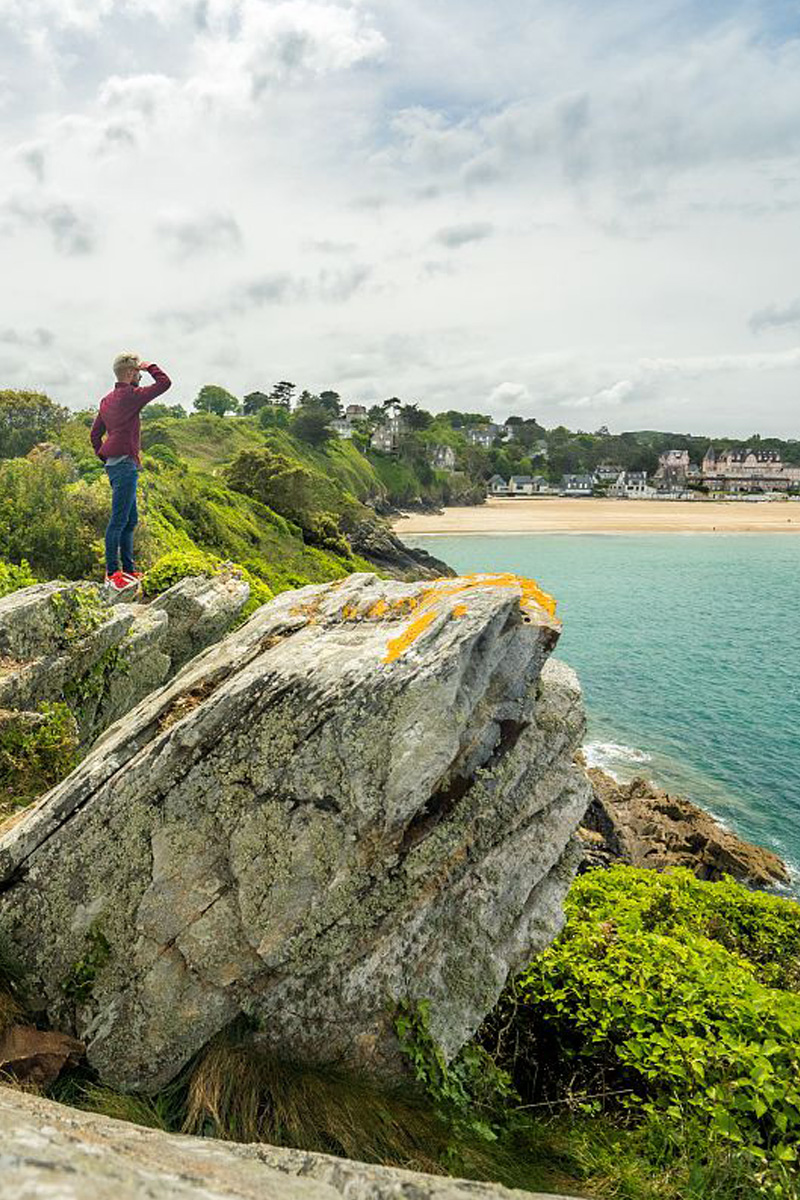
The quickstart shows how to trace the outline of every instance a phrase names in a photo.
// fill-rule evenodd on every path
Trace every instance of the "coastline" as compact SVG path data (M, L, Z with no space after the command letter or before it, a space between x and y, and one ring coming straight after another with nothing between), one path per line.
M570 533L800 533L800 504L792 501L759 502L729 501L669 501L549 498L531 499L505 499L489 498L484 505L448 508L438 513L409 513L395 519L392 526L396 535L477 534Z

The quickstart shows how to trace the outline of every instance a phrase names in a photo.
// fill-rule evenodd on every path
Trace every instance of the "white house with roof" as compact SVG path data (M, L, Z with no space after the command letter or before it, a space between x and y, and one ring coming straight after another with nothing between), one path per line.
M621 471L616 481L609 489L608 495L617 498L646 499L653 498L658 494L648 481L648 476L646 472Z
M590 474L566 474L562 476L561 485L561 494L568 496L592 496L594 487L594 477Z
M449 445L432 445L429 450L429 461L434 468L450 472L454 471L456 467L456 456L454 450Z
M509 485L505 479L499 474L495 474L487 481L487 490L490 495L501 496L505 496L510 494Z

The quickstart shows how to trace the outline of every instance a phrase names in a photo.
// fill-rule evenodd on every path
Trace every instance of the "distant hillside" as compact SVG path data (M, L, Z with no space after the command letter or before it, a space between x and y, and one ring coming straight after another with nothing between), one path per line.
M170 555L170 581L181 574L181 555L195 571L204 555L211 570L216 561L233 561L273 592L338 578L355 570L374 570L376 565L353 548L368 526L371 545L391 537L374 510L389 505L396 493L353 444L333 440L324 450L304 445L286 431L263 431L254 419L198 415L143 421L143 470L140 482L140 525L136 541L141 562L147 568ZM26 560L36 576L77 578L103 574L102 539L109 509L109 484L87 438L92 415L79 414L66 421L53 437L50 450L0 461L0 558L14 564ZM381 545L380 568L396 574L414 573L414 562L394 562L395 548Z

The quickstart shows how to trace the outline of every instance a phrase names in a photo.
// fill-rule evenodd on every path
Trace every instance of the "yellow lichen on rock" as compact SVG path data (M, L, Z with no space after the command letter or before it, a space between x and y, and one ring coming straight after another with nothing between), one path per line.
M420 635L435 619L437 615L435 612L426 612L414 620L401 635L389 641L387 648L387 653L383 661L389 663L395 661Z
M508 572L496 574L479 574L464 576L456 581L448 579L436 581L416 598L413 605L423 614L412 622L401 635L388 643L387 654L383 660L387 663L395 661L427 629L438 614L433 610L442 601L465 594L483 587L514 587L520 590L519 602L523 609L535 608L544 610L551 618L555 618L556 600L542 589L535 581ZM452 609L451 616L458 617L466 615L468 610L465 604L458 604Z

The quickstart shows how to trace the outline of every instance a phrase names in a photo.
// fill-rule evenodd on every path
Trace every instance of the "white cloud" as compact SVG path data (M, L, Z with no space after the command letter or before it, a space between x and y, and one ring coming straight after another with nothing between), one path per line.
M583 408L615 408L634 397L636 393L636 386L632 380L622 379L607 387L598 390L591 394L563 400L564 407Z
M521 383L505 382L494 387L489 396L488 403L490 407L497 406L503 408L527 403L530 399L530 393L526 385Z
M400 395L434 407L515 410L558 424L572 407L614 425L669 426L673 415L706 431L751 433L754 412L766 432L796 432L798 304L792 246L800 200L800 41L773 20L767 5L727 9L661 0L635 8L629 0L472 4L455 0L56 0L0 0L0 89L5 137L0 155L0 221L4 268L15 287L0 292L0 329L27 341L1 340L0 382L60 380L58 397L83 406L103 390L106 359L128 342L172 366L179 400L223 369L234 392L262 385L261 366L313 388L337 385L364 396ZM63 371L64 362L86 361L86 330L93 338L86 369ZM39 328L52 332L53 341L30 341Z
M774 304L768 306L754 313L751 317L749 323L752 330L757 333L767 329L800 325L800 297L781 308Z
M218 212L194 213L179 210L162 213L156 223L157 232L175 257L182 261L198 255L236 251L242 246L242 233L236 218L230 212Z
M481 241L490 237L494 230L491 223L484 221L475 221L462 224L448 226L438 230L435 236L435 240L449 249L456 249L472 242Z

